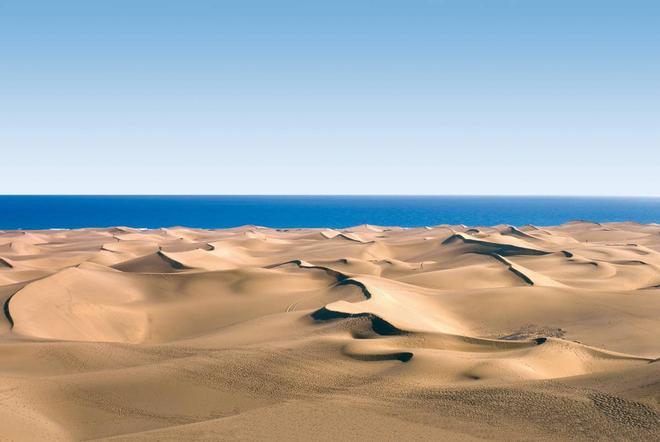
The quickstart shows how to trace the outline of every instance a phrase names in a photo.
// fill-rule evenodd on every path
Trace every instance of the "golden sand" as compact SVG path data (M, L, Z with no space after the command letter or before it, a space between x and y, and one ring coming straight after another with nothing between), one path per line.
M629 223L604 224L577 222L554 227L489 227L441 226L411 229L363 226L346 229L272 229L250 226L227 230L110 228L52 231L0 231L0 299L5 309L0 321L0 439L78 440L114 437L121 440L241 439L324 440L359 439L615 439L660 440L660 244L660 226Z

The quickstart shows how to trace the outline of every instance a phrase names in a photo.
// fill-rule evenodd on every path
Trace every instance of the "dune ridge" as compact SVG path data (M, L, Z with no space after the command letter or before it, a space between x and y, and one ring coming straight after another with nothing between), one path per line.
M3 438L54 440L305 439L446 438L454 440L602 439L653 440L660 436L660 228L654 224L573 222L558 226L431 226L407 228L364 225L343 229L273 229L257 226L210 230L175 227L149 230L123 227L49 231L0 231L0 379L0 428Z

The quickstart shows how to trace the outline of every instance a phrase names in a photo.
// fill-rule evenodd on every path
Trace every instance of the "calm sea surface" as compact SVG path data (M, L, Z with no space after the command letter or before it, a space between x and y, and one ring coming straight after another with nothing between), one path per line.
M33 229L126 226L152 228L174 226L184 226L206 228L223 228L251 224L273 227L345 227L365 223L381 225L416 226L443 224L492 225L503 223L517 225L527 224L552 225L579 219L603 222L628 220L645 223L660 222L660 198L526 197L441 196L0 196L0 229Z

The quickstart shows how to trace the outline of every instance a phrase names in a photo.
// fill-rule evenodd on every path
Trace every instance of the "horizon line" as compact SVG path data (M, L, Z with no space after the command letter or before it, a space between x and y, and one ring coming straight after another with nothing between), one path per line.
M10 194L0 194L0 197L147 197L151 196L156 197L486 197L501 198L501 197L524 198L537 198L541 197L550 198L637 198L660 199L660 195L618 195L586 194L411 194L371 194L367 193L361 194L333 194L327 193L311 194L277 193L279 194L237 193L187 193L183 194L173 193L137 193L133 194L113 193L61 193L57 194L39 193L29 193L24 194L16 193Z

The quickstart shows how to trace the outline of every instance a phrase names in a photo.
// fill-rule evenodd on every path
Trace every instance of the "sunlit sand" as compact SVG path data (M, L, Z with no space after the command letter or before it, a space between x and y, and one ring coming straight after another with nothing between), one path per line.
M476 227L442 226L408 229L365 225L347 229L273 229L251 226L225 230L177 228L146 230L127 228L0 232L0 299L5 307L0 323L0 413L4 439L212 439L216 440L280 438L289 440L404 439L422 438L439 440L576 438L655 439L660 433L660 317L660 227L654 224L574 222L555 227L513 226Z

